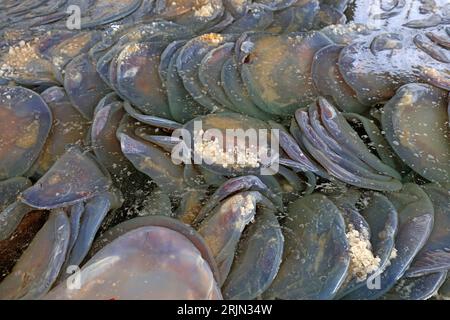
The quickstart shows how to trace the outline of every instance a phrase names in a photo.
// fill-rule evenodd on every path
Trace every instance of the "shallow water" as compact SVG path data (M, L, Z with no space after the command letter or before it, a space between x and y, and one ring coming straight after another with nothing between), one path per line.
M373 27L398 27L412 21L422 21L424 22L439 21L439 16L441 19L441 23L446 21L448 23L450 19L450 2L447 0L355 0L349 7L350 20L359 23L363 23Z

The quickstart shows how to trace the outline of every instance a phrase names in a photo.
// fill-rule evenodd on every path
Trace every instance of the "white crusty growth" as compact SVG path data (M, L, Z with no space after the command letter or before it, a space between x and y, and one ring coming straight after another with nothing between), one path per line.
M381 261L379 257L375 256L372 251L372 247L369 239L368 232L360 232L354 228L353 224L348 224L348 231L346 235L348 240L349 245L350 263L350 274L357 279L357 283L366 280L369 275L374 272L379 268Z
M35 46L22 40L15 46L11 46L6 54L2 57L2 63L0 66L0 76L6 76L6 77L14 75L16 73L24 70L29 62L36 59L39 59L39 56L37 55Z
M214 8L209 0L207 3L203 5L199 8L194 10L194 16L199 17L211 17L214 13Z
M209 164L216 164L220 165L224 168L232 167L239 168L259 168L261 164L260 152L264 152L263 148L259 149L253 146L248 147L240 144L228 146L225 149L218 139L213 139L215 140L201 138L203 139L197 139L195 143L195 153L204 161Z

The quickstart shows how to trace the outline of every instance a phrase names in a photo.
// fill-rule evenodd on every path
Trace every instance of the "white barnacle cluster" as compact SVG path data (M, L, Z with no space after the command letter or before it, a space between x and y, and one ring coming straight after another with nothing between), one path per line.
M197 9L194 9L194 16L197 17L205 18L210 17L214 14L214 8L210 0L207 3L201 6Z
M233 228L242 232L249 223L254 222L256 211L256 199L255 195L251 193L238 194L231 197L221 204L220 209L220 215L229 217L228 224L233 227Z
M239 211L242 217L243 216L247 216L252 213L255 209L255 201L254 197L250 194L244 196L242 195L238 195L232 199L235 199L232 203L232 210L235 211Z
M350 263L350 274L357 279L357 282L361 282L367 279L368 276L379 269L381 260L378 256L374 256L369 238L368 232L360 232L354 228L353 224L348 224L348 231L346 234L349 245Z
M208 33L203 35L202 35L198 38L201 39L203 41L213 44L217 44L221 43L224 39L222 35L215 33Z
M10 46L8 52L6 52L2 59L2 63L0 66L0 76L4 76L6 77L14 75L16 72L24 70L29 62L39 58L36 52L35 47L28 42L22 40L15 46Z
M251 193L244 195L237 195L232 198L230 202L231 211L239 213L240 220L239 218L236 222L236 224L242 231L245 227L245 226L251 222L253 222L255 217L256 201L255 197Z
M220 165L224 168L232 167L237 168L259 168L262 162L261 159L260 154L264 154L263 152L268 151L263 147L258 147L254 145L251 145L247 147L245 143L232 144L224 146L219 139L212 139L204 138L202 130L198 134L202 137L195 140L194 148L195 154L208 164L216 164Z
M389 259L386 265L386 267L389 267L391 265L392 261L393 260L397 258L398 254L398 252L396 248L394 247L391 252L391 253L389 257Z

